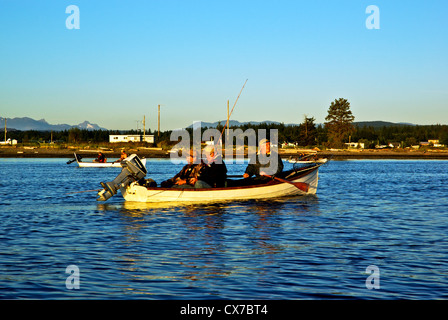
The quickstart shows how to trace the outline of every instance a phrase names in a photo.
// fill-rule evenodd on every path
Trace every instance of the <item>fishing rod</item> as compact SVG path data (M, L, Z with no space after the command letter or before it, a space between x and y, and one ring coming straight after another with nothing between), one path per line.
M229 120L231 115L232 115L234 109L241 94L248 80L247 78L246 80L238 95L236 100L228 117L228 120ZM220 141L221 139L223 134L226 128L228 122L229 121L227 121L222 131L220 137Z

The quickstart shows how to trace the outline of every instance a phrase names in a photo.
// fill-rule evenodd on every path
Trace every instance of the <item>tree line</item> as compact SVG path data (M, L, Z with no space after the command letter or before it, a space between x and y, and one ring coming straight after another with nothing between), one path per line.
M325 124L316 124L314 117L304 116L301 123L297 125L286 125L282 123L259 123L255 124L247 123L237 126L231 126L230 129L240 129L244 131L248 129L266 129L268 134L269 129L278 129L278 143L288 142L303 147L343 147L346 142L362 142L366 148L373 148L377 145L387 145L392 142L398 143L403 147L409 147L413 145L418 145L421 141L438 140L441 144L448 145L448 125L389 125L378 126L374 123L365 125L358 125L354 122L355 118L350 109L350 104L345 98L339 98L331 102ZM47 142L64 143L102 143L109 142L109 135L122 134L142 134L141 131L131 130L127 131L109 130L92 130L73 128L68 130L50 132L33 130L23 131L8 131L8 138L15 139L22 143L38 143ZM155 134L155 143L169 145L176 142L170 141L171 131L153 132L147 129L146 134ZM220 131L225 127L219 123L217 129ZM187 129L191 135L193 129Z

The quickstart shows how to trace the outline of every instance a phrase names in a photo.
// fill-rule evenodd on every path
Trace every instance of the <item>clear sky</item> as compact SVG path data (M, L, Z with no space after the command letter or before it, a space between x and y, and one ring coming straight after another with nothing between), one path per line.
M413 1L395 0L308 1L218 0L197 1L149 0L142 1L106 0L41 0L0 0L0 116L42 118L53 124L65 123L74 125L86 120L109 129L134 129L146 115L146 128L157 129L157 105L161 103L161 130L188 126L199 120L210 122L226 119L228 99L232 107L244 82L248 80L231 118L240 121L277 121L287 123L300 123L305 115L315 117L317 123L323 123L331 101L341 97L348 99L356 121L379 120L420 124L448 124L448 0ZM71 16L65 10L70 4L79 7L79 29L67 29L66 20ZM379 29L367 29L366 20L371 15L365 11L370 4L379 8Z

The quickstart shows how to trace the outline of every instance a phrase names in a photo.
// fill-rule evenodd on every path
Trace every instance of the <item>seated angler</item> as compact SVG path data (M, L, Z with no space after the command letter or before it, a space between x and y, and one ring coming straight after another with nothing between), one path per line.
M217 153L215 153L215 147L211 146L204 147L204 152L206 156L206 160L203 165L199 173L197 182L195 184L195 188L225 187L226 183L227 175L227 169L225 164L221 156Z
M202 161L198 163L198 159L197 154L194 150L190 150L190 151L186 158L187 164L183 167L181 171L173 177L161 183L161 187L168 188L194 188L199 172L203 165Z
M95 161L93 162L106 163L107 160L105 156L102 152L99 152L98 155L97 159L93 160Z
M128 157L128 156L124 149L121 150L120 159L119 159L114 162L120 162Z
M255 157L255 159L251 159L243 175L246 179L255 176L254 180L258 182L264 182L269 180L270 178L264 175L268 175L272 176L281 173L283 170L283 162L277 151L271 151L270 141L267 139L262 139L259 143L259 150Z

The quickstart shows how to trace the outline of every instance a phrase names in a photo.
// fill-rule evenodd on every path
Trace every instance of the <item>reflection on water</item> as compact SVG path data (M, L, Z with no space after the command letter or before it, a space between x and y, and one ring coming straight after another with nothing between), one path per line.
M124 224L122 232L123 241L129 248L124 255L116 255L116 260L121 271L132 274L132 280L163 281L169 279L173 281L195 281L195 287L206 291L210 286L210 281L227 281L231 278L250 278L260 285L269 282L271 268L277 264L276 256L285 252L290 247L285 241L288 237L288 229L300 227L301 220L308 216L316 216L320 214L317 196L302 197L297 196L274 200L248 200L242 201L198 204L184 203L148 203L126 202L116 204L98 203L96 208L105 214L118 213ZM139 274L139 266L146 264L166 266L165 272ZM150 246L145 248L146 256L139 253L130 254L131 249L139 246L143 243ZM235 282L233 290L239 290L240 282ZM150 250L150 262L146 261L147 257ZM144 294L154 294L149 291Z

